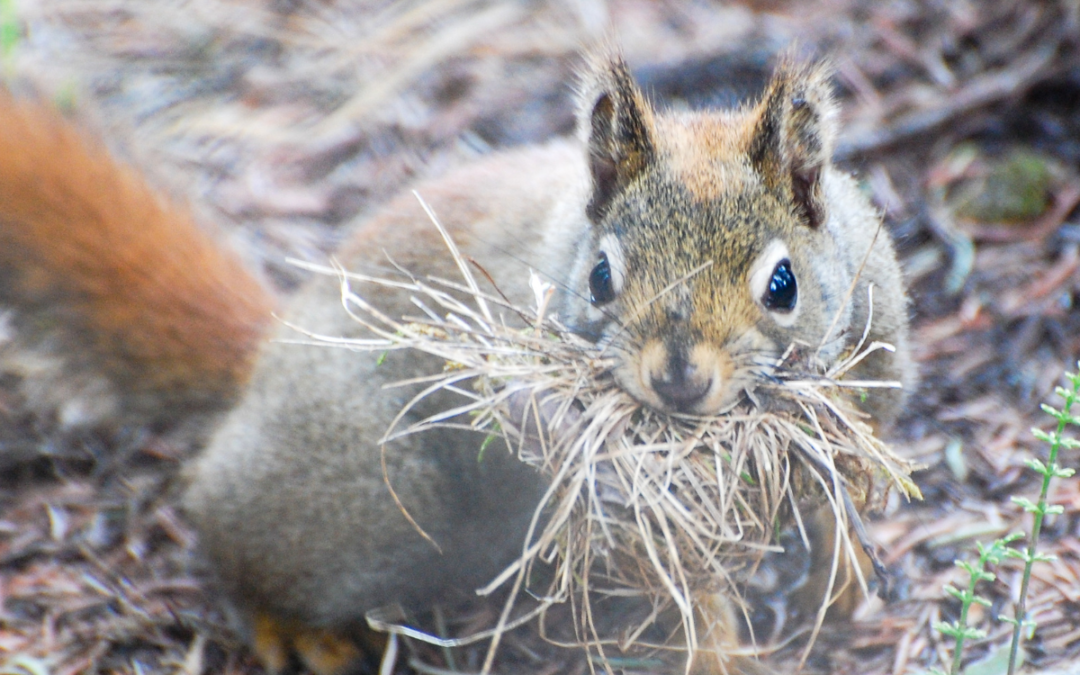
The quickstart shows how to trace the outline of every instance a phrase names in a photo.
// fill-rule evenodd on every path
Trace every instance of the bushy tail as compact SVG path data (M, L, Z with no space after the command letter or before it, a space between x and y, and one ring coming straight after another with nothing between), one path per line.
M225 405L234 399L249 374L257 347L266 331L273 304L273 297L236 257L218 246L188 215L153 191L136 172L116 161L103 146L88 139L48 105L21 101L0 90L0 303L13 308L17 335L62 356L72 370L97 372L113 384L124 411L161 421Z

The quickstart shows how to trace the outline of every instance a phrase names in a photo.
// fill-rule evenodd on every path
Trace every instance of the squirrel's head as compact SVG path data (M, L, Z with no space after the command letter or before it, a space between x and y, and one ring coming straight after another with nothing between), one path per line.
M616 356L615 376L621 387L640 401L659 410L711 415L730 406L768 372L791 344L818 348L827 362L843 348L836 336L849 327L843 301L852 279L838 262L837 245L829 231L828 173L836 116L826 68L782 60L759 103L734 111L704 111L663 114L653 111L620 58L609 56L599 60L585 82L582 115L592 187L586 213L593 227L572 281L583 298L576 328L606 343Z

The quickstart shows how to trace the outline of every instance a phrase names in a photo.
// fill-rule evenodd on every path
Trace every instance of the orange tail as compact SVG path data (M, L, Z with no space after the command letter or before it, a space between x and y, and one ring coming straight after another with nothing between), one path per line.
M238 257L224 251L181 210L166 202L133 171L115 161L101 145L88 140L49 106L19 101L0 90L0 303L14 308L18 335L51 342L71 364L105 375L115 386L125 411L165 422L191 412L219 408L235 398L251 370L257 347L266 332L274 299L246 269Z

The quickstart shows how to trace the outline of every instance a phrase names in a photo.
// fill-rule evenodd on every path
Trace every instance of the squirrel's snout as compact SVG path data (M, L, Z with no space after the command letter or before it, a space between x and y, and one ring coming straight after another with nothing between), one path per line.
M684 348L669 347L661 340L652 340L640 351L628 356L628 368L617 375L625 389L642 402L663 411L697 414L715 414L728 402L733 369L731 358L724 350L700 342L687 352Z
M650 373L650 387L668 408L681 412L693 412L710 391L713 381L710 373L700 373L698 367L684 359L676 357L670 360L669 364L659 373Z

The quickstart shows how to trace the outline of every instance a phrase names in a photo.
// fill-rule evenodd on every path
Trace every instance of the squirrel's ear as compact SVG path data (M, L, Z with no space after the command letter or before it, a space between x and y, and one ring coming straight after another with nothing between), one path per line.
M589 167L593 186L592 195L585 211L594 223L601 220L614 197L631 183L646 167L654 155L654 123L651 109L633 79L625 62L614 52L610 51L593 58L591 65L582 78L581 129L586 136Z
M830 70L826 65L799 65L791 57L781 60L757 110L758 120L749 151L750 159L770 190L789 195L798 216L814 229L826 220L825 201L821 192L821 175L831 158L836 132L836 105L831 93Z

